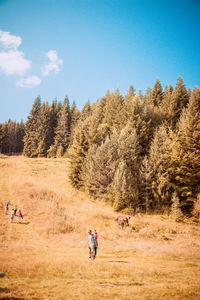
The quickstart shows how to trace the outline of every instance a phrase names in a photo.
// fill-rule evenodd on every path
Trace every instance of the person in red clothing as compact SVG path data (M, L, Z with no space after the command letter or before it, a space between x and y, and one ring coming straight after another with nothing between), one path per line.
M22 222L21 221L22 218L23 220L23 214L22 216L21 210L19 210L18 215L18 223Z

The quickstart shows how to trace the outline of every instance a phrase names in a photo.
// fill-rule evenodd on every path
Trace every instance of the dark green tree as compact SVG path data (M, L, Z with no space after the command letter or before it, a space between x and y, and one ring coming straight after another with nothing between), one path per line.
M49 148L48 152L48 156L53 157L62 157L68 148L70 143L71 125L71 117L70 106L69 101L65 100L65 104L64 106L60 112L57 127L55 131L55 135L54 144Z
M83 165L89 148L89 144L88 129L89 125L86 118L86 120L82 123L80 124L80 128L78 125L74 133L73 143L69 150L69 167L70 165L69 179L72 185L78 189L83 189L84 185L83 176Z
M41 106L38 117L37 140L39 141L38 143L37 152L37 156L42 157L46 157L47 155L47 151L49 148L52 142L54 131L51 126L52 125L51 118L51 108L48 102L44 102Z
M27 121L25 125L24 147L23 153L25 156L32 157L36 157L38 153L37 152L39 142L38 129L38 122L39 114L41 106L41 102L40 97L37 97L34 102Z

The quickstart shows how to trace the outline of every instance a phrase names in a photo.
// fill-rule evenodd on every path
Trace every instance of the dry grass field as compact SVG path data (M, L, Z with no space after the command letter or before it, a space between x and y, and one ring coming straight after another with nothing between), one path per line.
M107 205L90 199L74 190L67 181L67 159L28 159L21 156L0 156L0 272L4 272L5 276L0 279L0 299L93 299L120 299L124 300L163 299L185 299L196 300L200 299L200 224L178 223L168 216L158 216L138 215L131 218L130 227L124 230L119 229L115 221L117 214ZM88 257L87 235L88 229L96 229L99 234L99 246L97 258L93 263ZM10 209L15 204L21 209L24 216L21 224L17 224L17 217L11 225L8 215L4 215L4 202L10 200L11 204Z

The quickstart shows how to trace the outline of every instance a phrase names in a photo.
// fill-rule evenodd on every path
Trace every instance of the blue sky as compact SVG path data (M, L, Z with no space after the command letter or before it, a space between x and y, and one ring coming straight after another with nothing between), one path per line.
M67 94L71 104L74 99L80 111L88 98L92 104L105 95L108 89L113 92L117 87L124 96L131 83L138 92L139 88L144 92L148 86L154 87L155 79L159 79L163 87L167 84L175 85L178 77L181 76L187 88L193 88L200 85L200 0L194 0L157 0L72 0L0 0L0 122L5 122L10 118L17 121L25 121L31 109L34 100L39 94L42 101L63 100Z

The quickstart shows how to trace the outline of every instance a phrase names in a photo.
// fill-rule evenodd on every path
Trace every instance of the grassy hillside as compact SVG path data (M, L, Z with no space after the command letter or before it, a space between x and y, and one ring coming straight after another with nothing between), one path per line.
M85 195L74 190L67 182L67 161L63 159L28 159L21 156L12 157L0 156L0 272L5 272L6 276L0 279L0 299L128 299L191 299L200 299L200 224L178 223L168 216L144 216L138 215L131 218L130 227L125 230L120 230L114 220L117 215L110 207L105 204L87 199ZM93 262L88 259L87 232L89 228L98 230L99 236L99 246L97 259ZM5 215L3 203L7 200L21 208L24 218L22 224L17 224L17 218L11 225L9 215Z

